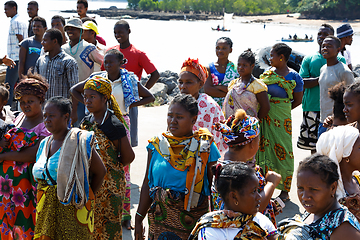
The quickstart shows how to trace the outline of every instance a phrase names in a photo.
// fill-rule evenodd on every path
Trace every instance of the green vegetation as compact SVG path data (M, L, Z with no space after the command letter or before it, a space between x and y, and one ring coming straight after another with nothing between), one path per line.
M198 13L208 13L222 15L223 11L235 13L237 15L252 15L273 14L286 13L288 9L291 12L299 12L306 16L314 18L343 19L347 18L350 19L359 18L360 4L360 0L128 0L128 8L149 11L180 12L187 13L191 12Z
M182 12L187 13L191 11L197 13L203 12L222 15L224 9L226 13L227 12L232 12L239 15L270 14L285 13L287 9L284 0L164 0L160 1L154 0L128 0L128 4L130 8L134 9L138 9L148 11Z

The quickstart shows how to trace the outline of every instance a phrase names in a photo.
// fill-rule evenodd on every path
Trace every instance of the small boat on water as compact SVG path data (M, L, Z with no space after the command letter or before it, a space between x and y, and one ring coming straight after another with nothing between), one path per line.
M212 27L212 30L215 31L221 31L228 32L231 30L229 29L215 28Z
M305 39L300 38L294 39L295 38L290 39L286 39L282 38L281 41L284 42L312 42L315 40L313 39L309 39L303 38Z
M223 23L223 27L219 27L221 26L219 25L215 28L212 27L211 29L214 31L230 32L230 29L227 28L227 23L231 22L233 15L233 13L225 13L224 11Z

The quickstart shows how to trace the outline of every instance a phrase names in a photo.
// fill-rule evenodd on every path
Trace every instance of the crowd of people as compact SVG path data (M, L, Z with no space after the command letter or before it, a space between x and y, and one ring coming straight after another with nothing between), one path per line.
M149 90L161 76L144 51L137 50L129 41L130 25L122 19L114 24L114 36L119 44L112 47L106 47L106 40L99 35L96 21L87 15L88 1L77 0L77 16L66 20L58 15L52 17L49 30L45 19L37 16L38 4L35 0L28 3L29 24L19 21L16 1L7 1L4 5L6 17L11 18L8 39L8 53L0 61L7 66L6 81L0 87L0 239L122 239L122 228L135 229L135 240L146 238L143 223L146 215L149 221L148 238L156 239L360 239L360 167L359 160L360 83L355 81L349 51L344 48L352 43L353 30L349 24L340 25L336 32L330 24L322 24L318 31L317 38L319 51L304 58L299 73L287 66L292 49L284 43L276 43L270 50L270 66L258 79L252 75L255 64L255 55L249 48L239 55L237 65L228 60L234 43L227 37L218 38L215 45L217 60L205 66L196 59L190 58L184 61L180 69L178 84L181 93L170 102L167 117L167 131L149 139L147 165L133 228L130 213L130 165L135 159L133 148L138 145L137 107L153 102L155 98ZM288 201L294 170L291 111L302 103L303 117L297 147L312 151L297 167L297 193L306 213L277 222L275 216L280 213ZM151 76L143 86L140 81L143 70ZM282 191L276 198L272 197L276 188Z

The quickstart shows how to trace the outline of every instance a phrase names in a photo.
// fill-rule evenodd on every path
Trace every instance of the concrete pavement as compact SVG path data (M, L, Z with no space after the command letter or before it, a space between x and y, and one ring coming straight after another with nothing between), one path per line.
M146 147L148 143L147 140L156 135L166 130L167 123L166 122L168 105L165 105L157 107L139 107L139 116L138 120L139 136L139 146L134 148L133 148L136 156L134 161L131 165L131 183L132 181L131 190L131 214L133 219L134 219L138 205L141 188L146 168L147 158L147 154ZM295 169L294 174L296 171L299 161L310 155L310 151L301 150L295 146L300 132L300 125L302 121L302 112L301 105L292 111L292 116L293 124L292 128L293 132L292 140L293 144L293 149L295 161L294 163ZM303 212L304 210L297 198L296 179L296 173L293 179L290 195L290 201L286 202L286 206L281 214L277 216L277 221L281 220L281 219L294 216L296 213ZM123 240L130 240L134 239L134 230L129 231L123 228ZM146 229L146 235L148 230L148 226L147 219L144 220L144 225ZM280 192L279 190L275 190L273 197L278 196Z

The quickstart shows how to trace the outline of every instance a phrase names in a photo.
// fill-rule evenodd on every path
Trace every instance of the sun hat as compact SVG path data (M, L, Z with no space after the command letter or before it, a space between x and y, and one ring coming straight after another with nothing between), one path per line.
M339 38L343 38L354 34L353 30L349 23L341 25L337 29L337 37Z
M82 21L78 18L73 18L69 19L67 23L64 27L65 31L67 27L73 27L81 29L83 29L82 25Z
M93 30L97 35L99 34L97 26L94 22L90 21L85 21L82 26L83 29L86 30Z

